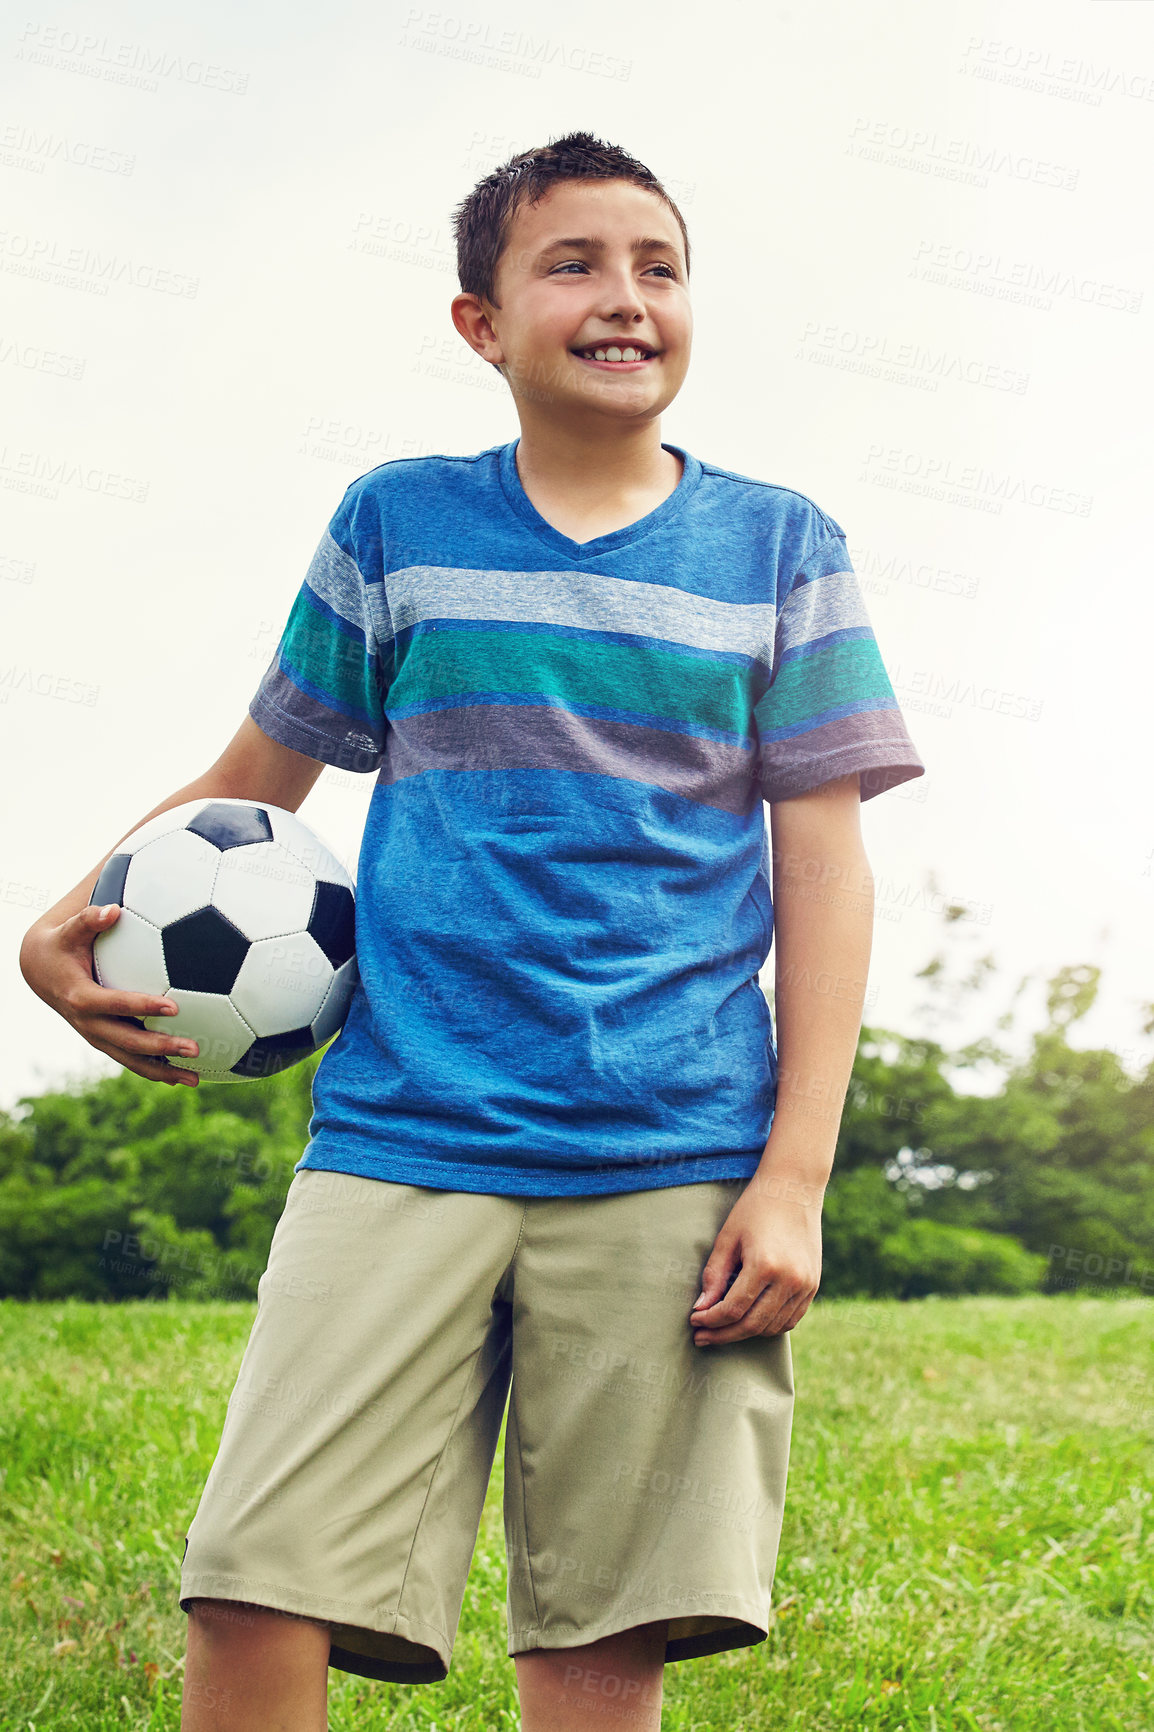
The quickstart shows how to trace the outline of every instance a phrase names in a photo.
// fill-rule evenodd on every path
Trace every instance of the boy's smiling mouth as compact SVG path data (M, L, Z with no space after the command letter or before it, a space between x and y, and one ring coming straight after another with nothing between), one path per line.
M603 370L637 370L653 362L657 357L657 352L645 344L618 341L588 345L569 351L579 360Z

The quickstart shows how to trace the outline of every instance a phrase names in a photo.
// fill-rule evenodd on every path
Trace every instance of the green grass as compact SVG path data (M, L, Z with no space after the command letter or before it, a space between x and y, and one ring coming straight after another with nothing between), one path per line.
M791 1337L798 1394L772 1632L759 1647L666 1667L664 1727L682 1732L821 1732L830 1727L869 1732L1147 1732L1154 1723L1154 1315L1148 1301L1050 1297L818 1303ZM218 1443L228 1397L255 1311L255 1304L29 1304L0 1302L0 1618L0 1726L7 1732L177 1728L187 1620L176 1604L183 1539ZM505 1653L503 1544L497 1459L449 1678L441 1685L403 1688L329 1672L332 1729L517 1727L515 1668Z

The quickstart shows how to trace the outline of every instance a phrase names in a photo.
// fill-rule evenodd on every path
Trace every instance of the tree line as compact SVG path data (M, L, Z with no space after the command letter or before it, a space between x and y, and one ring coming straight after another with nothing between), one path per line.
M927 1030L918 1037L863 1025L824 1207L822 1297L1085 1291L1154 1294L1154 1061L1134 1075L1111 1049L1075 1049L1068 1035L1094 1004L1101 972L1091 964L1063 968L1045 984L1046 1019L1015 1057L1000 1044L1015 1014L1003 1014L993 1034L956 1048L930 1037L929 1027L955 1015L961 999L988 984L993 961L982 957L963 981L952 978L947 957L939 954L921 972L929 997L917 1019ZM0 1112L0 1296L18 1299L254 1299L296 1162L306 1144L317 1055L279 1076L239 1086L162 1087L126 1071L23 1098L11 1112ZM1154 1033L1152 1004L1141 1032Z

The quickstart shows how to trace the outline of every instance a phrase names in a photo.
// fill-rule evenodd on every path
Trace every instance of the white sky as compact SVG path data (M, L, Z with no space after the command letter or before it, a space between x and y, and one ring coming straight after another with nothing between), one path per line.
M336 3L324 17L299 5L167 9L54 3L13 15L0 38L4 120L0 125L0 712L5 818L0 856L0 1105L64 1079L114 1069L27 990L16 966L22 933L155 804L213 762L244 716L320 534L351 479L391 456L479 450L518 432L508 391L455 334L447 309L457 287L449 212L481 175L511 154L580 126L624 146L662 177L689 224L696 337L691 372L661 431L702 459L807 492L845 528L891 677L928 775L863 807L863 834L880 891L867 1021L928 1032L916 972L940 946L933 887L973 909L960 929L967 956L992 951L1000 972L951 1039L988 1030L1021 976L1092 961L1105 969L1100 1002L1077 1042L1113 1045L1133 1069L1149 1055L1138 1006L1154 995L1154 824L1148 795L1150 581L1142 509L1150 477L1151 242L1140 199L1154 126L1154 7L1131 0L927 6L912 3L620 8ZM325 772L300 812L353 867L373 779ZM1041 1017L1038 986L1025 996L1028 1027Z

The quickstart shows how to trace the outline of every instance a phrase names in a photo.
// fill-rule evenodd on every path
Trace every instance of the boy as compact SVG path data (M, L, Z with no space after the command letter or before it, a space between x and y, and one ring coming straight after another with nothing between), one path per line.
M820 1211L857 1040L871 943L872 884L857 817L861 801L923 772L883 667L838 524L803 495L720 469L660 440L660 416L686 377L691 339L688 239L680 213L650 172L623 151L580 132L520 156L485 178L455 212L461 291L451 305L457 331L510 385L521 438L477 454L391 461L350 484L321 542L244 724L216 766L155 810L207 793L299 806L326 763L377 773L356 882L359 983L347 1022L316 1073L310 1136L278 1223L218 1454L187 1538L179 1603L190 1615L183 1727L316 1729L326 1723L326 1668L419 1684L445 1677L505 1404L508 1628L527 1732L660 1723L662 1665L764 1640L782 1518L794 1392L789 1338L820 1282ZM29 931L21 961L31 985L95 1045L145 1077L196 1084L171 1064L182 1044L121 1019L160 1012L167 1001L101 989L90 980L91 941L111 917L84 906L96 872ZM728 335L735 371L757 336L756 303L739 294ZM759 981L777 906L777 1048ZM762 801L772 803L773 891Z

